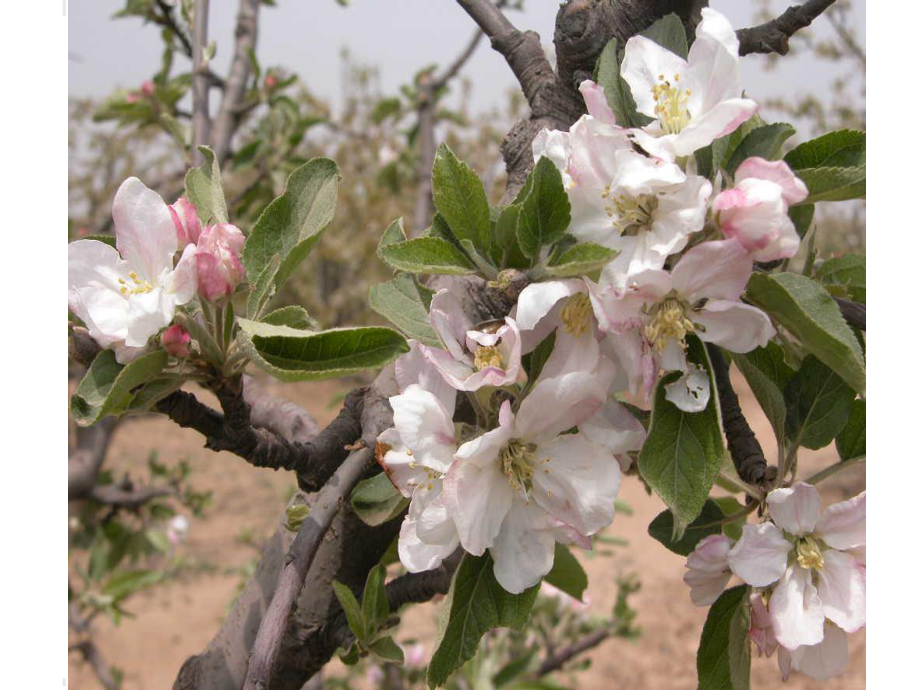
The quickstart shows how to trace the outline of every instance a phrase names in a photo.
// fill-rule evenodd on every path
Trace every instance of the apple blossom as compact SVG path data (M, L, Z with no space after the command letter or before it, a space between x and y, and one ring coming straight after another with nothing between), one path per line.
M708 606L714 603L722 593L733 574L729 566L728 555L733 543L722 534L712 534L698 542L693 552L688 556L686 566L688 570L683 577L684 582L690 587L690 599L697 606Z
M847 550L865 546L865 491L852 499L831 506L821 513L817 490L809 484L798 482L791 487L773 490L766 498L772 522L744 526L742 536L729 555L729 562L734 573L755 587L772 587L769 608L774 634L779 644L791 651L802 645L816 645L823 640L826 618L847 632L854 632L864 626L866 621L866 567Z
M789 205L801 202L809 195L803 182L797 178L784 161L768 161L756 156L744 161L735 172L734 187L721 192L714 200L712 206L723 234L740 242L756 261L768 261L793 257L798 250L800 239L788 214Z
M176 202L168 207L176 230L179 250L183 249L189 244L197 244L201 233L201 226L196 207L185 197L180 197Z
M570 543L597 532L612 522L616 495L620 484L620 469L611 452L589 440L583 433L562 433L589 419L604 404L613 374L610 365L593 372L574 371L555 378L542 379L523 400L516 415L506 400L499 411L498 427L460 446L444 480L443 488L446 505L457 527L460 541L466 551L478 556L490 549L497 581L508 591L516 594L537 583L552 567L555 541Z
M501 386L513 384L526 375L521 367L521 340L518 328L513 319L506 317L503 324L497 322L478 330L464 311L461 302L453 292L445 289L435 294L430 304L430 322L447 349L442 349L421 345L420 349L424 356L441 374L449 384L458 390L473 391L483 386Z
M196 255L198 279L198 292L201 297L209 301L214 301L222 297L232 294L246 273L239 258L246 238L237 227L227 222L205 227L198 238Z
M174 324L163 332L161 339L162 345L171 356L179 358L185 358L189 356L190 350L191 336L183 327L178 324Z
M638 111L655 119L649 126L631 131L638 144L651 155L670 160L687 156L732 132L756 112L757 106L754 101L742 98L739 58L739 41L728 21L723 15L709 8L702 8L702 20L697 26L695 39L685 60L645 36L634 36L627 40L621 74L630 87Z
M194 297L197 284L194 244L187 246L176 265L177 236L168 207L156 192L149 189L136 177L130 177L118 188L113 204L116 248L95 240L79 240L68 245L68 301L71 311L85 323L91 335L101 347L115 350L118 362L126 363L139 354L150 338L172 322L176 306L184 304Z

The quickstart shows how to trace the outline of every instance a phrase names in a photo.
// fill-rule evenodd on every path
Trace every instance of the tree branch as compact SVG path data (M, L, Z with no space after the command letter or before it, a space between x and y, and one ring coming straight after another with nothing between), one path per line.
M117 508L133 510L156 498L172 495L175 491L166 487L156 487L150 486L127 489L116 485L95 486L88 494L88 498L99 503Z
M197 163L201 163L203 159L198 151L199 146L206 145L210 142L211 122L209 115L209 81L204 56L204 51L207 45L207 32L209 0L197 0L195 4L194 22L192 29L192 95L193 99L192 120L192 158Z
M732 387L729 372L729 367L718 346L707 343L707 348L715 377L724 430L732 460L739 477L745 482L757 486L761 486L775 477L775 470L771 472L756 436L750 427L741 410L738 398Z
M612 629L609 625L587 634L573 643L549 655L542 663L534 674L534 678L540 678L561 669L569 661L588 650L595 648L612 634Z
M337 512L372 461L373 455L371 448L365 447L352 453L335 472L330 480L320 491L312 510L301 526L288 554L288 561L281 574L278 586L268 610L262 620L252 651L246 678L243 686L244 690L262 690L269 687L282 644L282 640L292 608L323 538Z
M214 124L212 145L218 161L223 162L229 152L231 140L240 118L239 109L245 96L251 68L249 54L255 51L258 29L258 14L261 0L240 0L235 32L235 48L230 68L226 79L222 100Z
M82 638L69 647L79 652L90 665L102 686L107 690L118 690L119 685L100 651L92 639L88 621L83 618L76 601L70 601L68 611L68 619L69 627Z
M785 55L789 49L788 41L790 37L800 30L808 26L822 13L833 4L835 0L808 0L801 5L794 5L790 7L782 14L774 19L758 26L741 29L736 32L740 43L739 55L755 53Z
M842 315L849 325L854 328L861 331L866 331L866 306L846 299L834 296L834 300L838 305Z

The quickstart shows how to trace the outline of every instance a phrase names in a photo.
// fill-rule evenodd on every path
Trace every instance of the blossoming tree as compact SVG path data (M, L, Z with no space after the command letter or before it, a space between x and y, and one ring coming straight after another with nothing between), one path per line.
M404 656L390 635L391 612L445 592L444 621L425 676L430 687L443 686L473 654L486 631L525 625L543 580L580 599L585 578L577 557L612 520L621 483L641 480L662 499L664 510L648 528L663 547L687 557L687 597L710 610L701 634L697 665L700 688L748 688L751 650L777 656L783 679L794 670L822 679L844 672L848 634L866 626L865 492L822 510L814 484L865 457L865 265L859 256L820 259L812 247L814 205L865 196L865 133L848 130L828 133L782 153L792 127L763 121L740 81L741 54L786 51L788 38L832 3L812 0L761 26L735 31L721 14L694 0L566 2L556 15L556 69L546 60L536 34L519 31L490 0L457 0L516 74L532 111L503 142L509 183L501 205L490 206L481 181L446 145L437 149L432 168L433 215L426 230L409 237L398 219L381 236L377 253L394 277L370 289L369 304L395 326L324 329L299 305L274 306L273 297L320 240L335 211L339 170L331 159L314 158L291 172L283 194L267 205L245 235L228 215L219 168L228 142L209 149L207 109L194 112L201 163L187 172L183 195L170 205L135 177L123 182L113 201L114 242L80 239L69 248L73 352L89 366L72 399L71 414L81 426L123 414L160 413L255 466L293 471L304 494L287 509L286 520L297 536L270 543L254 576L208 649L185 662L176 688L299 688L339 650L346 663L370 655L398 665ZM290 407L264 414L264 396L244 373L252 366L282 381L310 381L381 369L372 386L349 393L337 420L314 436L292 432ZM740 409L728 375L731 362L744 375L775 433L779 456L767 458ZM797 452L834 443L841 459L810 478L798 477ZM209 408L181 387L192 380L215 392L222 411ZM401 573L387 581L386 553L394 542ZM716 486L733 497L712 498Z

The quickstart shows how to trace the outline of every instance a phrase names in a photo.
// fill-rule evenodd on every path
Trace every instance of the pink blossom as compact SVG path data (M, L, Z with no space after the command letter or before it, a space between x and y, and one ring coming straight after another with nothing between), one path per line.
M140 90L142 95L148 98L153 96L155 92L155 88L153 82L149 80L145 80L141 85L141 89Z
M196 206L185 197L180 197L176 202L168 207L175 227L180 251L190 244L197 244L201 231L201 225L198 216Z
M730 540L722 534L715 534L706 537L697 544L694 550L688 557L686 565L688 569L682 580L690 587L690 597L695 606L709 606L718 599L732 575L728 561L728 555L732 545Z
M189 356L191 338L189 333L178 324L174 324L167 329L161 336L161 341L163 346L171 356L179 358L184 358Z
M198 292L201 297L210 301L232 294L245 274L239 257L246 238L235 225L223 223L205 227L200 236L197 245Z

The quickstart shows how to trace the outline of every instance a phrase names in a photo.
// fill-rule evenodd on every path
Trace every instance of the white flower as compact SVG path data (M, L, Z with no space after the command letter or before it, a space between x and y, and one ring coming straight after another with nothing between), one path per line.
M425 571L438 566L443 558L451 554L459 543L455 526L444 506L442 492L442 479L451 465L456 447L453 421L456 393L420 356L418 342L412 341L410 350L401 366L397 362L397 380L403 393L389 399L393 412L394 426L378 436L377 455L380 463L397 489L411 501L408 513L401 527L398 543L398 552L402 563L411 572ZM431 385L431 390L426 390L425 385ZM408 383L414 377L417 382Z
M645 128L631 131L635 139L649 154L668 160L687 156L732 132L756 112L756 103L742 97L737 36L725 17L712 9L702 8L702 20L696 28L696 37L685 60L644 36L634 36L627 41L621 74L630 87L639 112L655 119Z
M791 651L803 645L817 645L825 636L825 617L847 632L854 632L864 626L866 621L866 565L847 551L865 546L865 491L852 499L831 506L821 513L817 489L800 481L789 488L773 490L767 497L772 522L744 526L742 537L729 553L729 562L734 573L755 587L773 586L769 607L774 634L779 644Z
M849 659L846 635L841 629L830 622L826 622L822 641L814 645L802 645L791 651L779 646L778 660L783 680L787 680L792 670L801 672L817 680L825 680L842 674L845 670Z
M613 520L614 502L620 483L620 469L609 450L588 440L584 433L563 433L592 417L605 401L613 373L609 366L595 372L572 372L553 379L541 380L513 414L509 400L500 407L498 427L460 446L444 483L445 502L456 523L463 549L477 556L490 548L496 580L508 591L516 594L537 583L552 567L555 541L568 543L596 533Z
M515 383L525 375L521 367L521 343L518 328L513 319L506 317L503 324L498 322L490 326L477 329L464 311L461 302L453 292L445 289L438 292L432 299L429 314L431 324L445 345L447 350L420 345L420 350L424 356L441 374L447 382L457 390L473 391L487 385L498 387Z
M788 214L789 205L802 202L809 194L803 182L797 178L784 161L768 161L762 158L752 157L744 161L736 171L733 188L721 192L714 200L712 206L723 234L740 242L756 261L768 261L793 257L798 250L800 239Z
M683 577L684 582L690 587L690 598L695 605L703 607L713 604L720 596L732 575L727 556L733 544L728 538L720 534L713 534L702 539L688 557L686 564L688 570Z
M124 363L135 357L153 336L171 323L176 306L184 304L194 297L197 285L194 245L188 245L174 269L174 257L179 242L169 209L161 197L132 176L123 182L116 193L113 210L117 250L102 242L91 240L75 241L68 246L68 299L70 310L85 323L91 335L102 348L115 349L118 361Z

